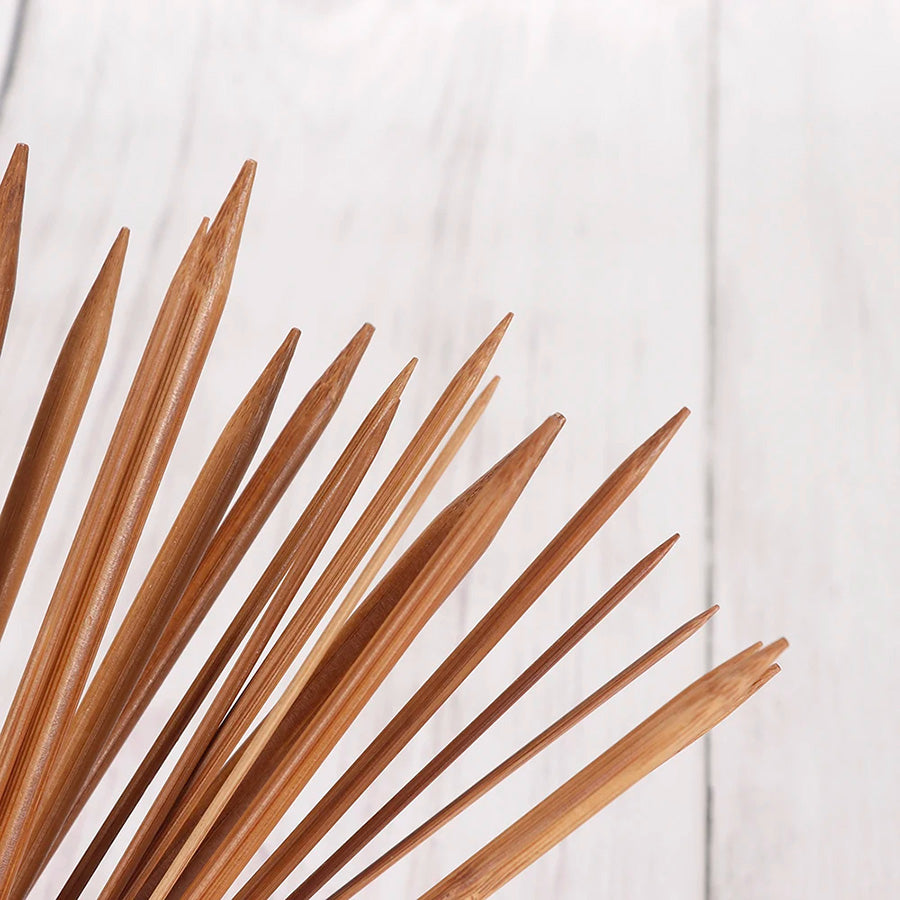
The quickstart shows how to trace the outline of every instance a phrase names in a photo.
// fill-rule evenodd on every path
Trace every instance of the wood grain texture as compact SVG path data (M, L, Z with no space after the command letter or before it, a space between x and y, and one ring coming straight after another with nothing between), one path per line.
M694 682L582 770L419 899L424 900L481 900L493 894L637 781L702 736L746 700L780 670L773 660L779 651L774 646L761 648L750 654L740 653Z
M26 863L17 875L20 884L31 886L85 789L91 781L92 768L114 733L138 684L143 680L147 665L217 531L261 441L299 338L299 332L293 328L228 422L207 459L95 675L86 688L41 799L40 825L36 828Z
M591 694L563 716L492 770L388 851L339 890L330 896L329 900L344 900L356 894L404 856L514 772L618 693L693 634L718 610L713 606L676 630ZM304 896L305 884L291 895L291 899ZM252 882L248 882L242 892L246 891ZM320 870L310 877L315 878Z
M714 896L762 896L779 900L800 896L882 898L899 892L900 715L896 641L900 630L898 530L900 421L898 340L900 336L900 132L895 118L883 114L900 103L900 11L895 4L829 4L816 15L802 4L734 3L722 7L718 308L718 386L715 414L716 596L731 609L714 632L724 646L745 629L777 627L794 636L790 682L773 683L767 700L712 737Z
M683 403L695 412L656 470L597 539L438 712L284 887L295 888L505 685L647 548L677 529L684 536L658 576L527 697L521 708L420 798L359 864L371 861L633 659L664 629L718 601L709 658L723 659L753 637L784 632L793 638L786 673L710 740L711 832L706 832L706 775L701 747L684 752L496 894L505 900L531 896L735 900L895 896L900 890L896 703L896 530L900 311L900 132L896 120L900 28L896 5L709 2L402 4L381 0L340 4L194 3L29 0L0 6L0 56L15 46L13 67L0 66L0 159L21 139L32 147L17 287L0 364L7 438L0 447L0 477L9 484L70 318L115 229L125 221L133 232L104 364L2 644L0 676L18 679L98 465L87 435L107 442L159 298L198 217L213 209L239 162L252 155L261 165L229 308L121 596L132 600L209 448L266 350L294 323L305 332L284 394L298 398L360 321L379 327L341 411L224 591L209 635L201 628L38 884L34 897L54 897L102 820L240 604L382 387L413 353L422 359L371 478L382 479L459 360L508 308L517 314L494 367L504 378L490 409L422 514L429 518L517 436L559 407L569 422L493 546L425 629L247 868L246 877L280 844L625 453ZM701 635L565 736L367 889L373 899L420 896L704 669ZM363 491L346 516L352 522L371 496ZM87 895L108 877L111 853Z
M305 818L241 891L241 896L269 896L369 786L551 584L639 484L687 416L684 409L624 461L578 511L426 681ZM450 764L583 637L658 563L678 539L676 534L644 561L641 576L625 580L623 590L606 598L568 630L566 639L544 654L515 681L519 689L510 688L502 695L505 699L476 717L481 727L466 727L473 735L467 740L456 738L397 794L374 818L381 818L380 825L371 820L364 826L369 835L353 834L357 852ZM310 896L331 878L332 872L312 886L304 884L296 898Z
M0 253L0 349L2 349L15 290L27 167L28 148L25 144L17 144L13 152L0 183L0 245L3 249Z
M565 421L555 413L517 445L473 486L477 490L470 503L464 506L437 543L418 565L407 566L407 556L416 554L421 535L383 580L390 581L395 570L407 568L409 577L396 586L399 597L395 608L339 681L328 701L299 733L284 744L280 724L289 722L296 700L303 701L299 690L295 693L296 676L239 759L237 765L154 892L152 900L164 900L167 885L186 884L185 897L222 897L343 735L417 635L492 542ZM230 818L223 804L232 796L234 807L248 810L237 824ZM229 784L248 760L248 777L228 793ZM205 850L190 857L191 843L205 837ZM223 816L209 815L218 807ZM458 505L454 503L447 507L442 515Z
M81 420L105 349L116 294L105 283L108 279L98 276L69 331L53 369L0 514L0 636L5 628Z

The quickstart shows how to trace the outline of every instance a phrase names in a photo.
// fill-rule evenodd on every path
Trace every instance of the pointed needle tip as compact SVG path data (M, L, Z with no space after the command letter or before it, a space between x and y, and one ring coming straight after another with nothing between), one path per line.
M353 336L346 346L343 352L349 355L359 357L365 350L368 346L374 333L375 327L366 321Z
M26 144L17 144L12 153L8 164L0 182L0 187L3 191L4 204L13 204L8 206L6 215L10 216L11 221L19 223L24 199L25 184L27 172L28 148ZM16 223L16 229L21 227Z
M126 227L122 227L117 234L107 254L106 259L103 265L104 270L111 269L120 270L123 264L130 237L130 230Z
M17 143L14 148L13 152L10 159L9 169L14 170L27 167L29 155L29 146L24 143Z
M418 357L413 357L404 367L394 380L391 386L391 390L399 399L399 396L405 388L418 362Z
M555 413L547 417L544 421L532 434L531 439L533 442L541 447L541 456L543 454L555 438L565 423L565 417L559 413Z
M532 434L531 438L537 443L545 446L542 452L543 454L562 428L566 421L565 417L559 413L554 413L547 417L541 424Z
M628 460L640 460L642 465L647 469L657 460L688 416L690 411L684 407L657 430L632 453Z
M677 431L690 415L691 413L690 409L686 407L682 407L676 414L671 417L669 421L665 424L661 430L673 434Z
M692 620L694 625L698 628L703 625L713 617L718 612L720 608L718 604L714 604L699 614Z
M489 356L492 356L505 334L513 318L513 313L507 313L494 328L489 334L482 344L481 349L487 352Z
M293 326L289 331L283 342L279 352L287 352L293 354L301 335L301 330Z
M789 644L786 638L782 637L777 640L763 647L758 651L761 659L770 663L774 662L787 648Z
M649 553L645 560L654 560L654 565L665 557L680 538L680 534L676 533L665 540Z
M271 358L258 383L268 382L273 385L277 385L279 391L293 358L300 335L299 329L291 328L283 341Z
M500 377L495 375L487 384L481 392L475 403L485 405L491 400L500 382Z

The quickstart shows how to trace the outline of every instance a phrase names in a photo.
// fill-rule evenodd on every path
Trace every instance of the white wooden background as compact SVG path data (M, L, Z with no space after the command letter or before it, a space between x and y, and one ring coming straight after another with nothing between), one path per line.
M695 413L640 491L355 808L353 822L384 798L635 560L675 529L683 541L642 589L389 831L396 838L710 599L723 605L709 638L698 638L371 888L369 897L414 897L705 667L756 638L791 637L784 674L714 735L649 778L502 892L503 897L707 900L900 896L900 707L897 510L900 433L900 2L666 2L396 3L374 0L335 3L1 0L0 22L0 156L21 139L32 147L18 294L0 366L4 430L0 464L8 480L62 336L119 224L134 229L108 356L1 652L4 704L22 666L165 284L200 215L214 209L245 156L261 165L229 310L124 593L130 598L224 418L291 324L304 331L272 432L340 345L367 318L378 328L360 376L337 418L221 602L220 629L367 406L411 354L422 360L377 470L383 473L458 362L508 308L518 315L495 365L505 381L486 419L435 501L445 501L550 411L563 410L569 423L494 547L421 638L272 840L269 851L368 738L620 459L683 403ZM178 697L177 684L163 692L89 809L98 822ZM89 838L89 825L78 826L34 895L50 898ZM215 635L215 626L198 641L173 682L187 678ZM354 824L349 820L314 854L317 860Z

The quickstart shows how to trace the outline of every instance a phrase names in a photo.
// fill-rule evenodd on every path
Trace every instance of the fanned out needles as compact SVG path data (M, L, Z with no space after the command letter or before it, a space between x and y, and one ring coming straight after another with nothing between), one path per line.
M375 331L364 324L302 399L254 469L253 465L301 335L292 328L225 424L133 598L119 595L225 308L257 167L248 160L214 218L201 220L164 297L0 734L0 900L27 897L75 822L90 839L69 878L55 887L61 900L88 896L111 900L215 900L237 890L240 900L262 900L288 888L292 900L313 898L338 876L332 900L351 898L701 629L718 607L703 611L676 629L354 875L350 863L642 582L676 544L676 534L640 560L317 867L298 876L306 859L492 650L549 588L646 476L689 414L683 408L625 458L403 705L255 873L249 864L414 640L488 549L565 422L552 414L410 538L418 514L487 410L499 379L477 391L512 317L506 316L463 363L379 485L369 491L362 485L390 429L417 360L405 365L361 421L268 563L189 685L103 821L93 827L80 821L87 803L196 632L205 624L235 571L334 417ZM488 897L650 771L714 727L777 672L785 640L753 645L692 683L424 894L423 900ZM0 635L10 618L102 362L126 255L128 231L123 228L114 241L62 345L0 513ZM28 150L19 144L0 183L0 350L6 335L16 286ZM371 494L334 553L322 556L355 497ZM104 884L96 872L130 822L132 835ZM124 612L102 660L96 657L117 603ZM153 796L146 796L167 762L170 772ZM140 819L134 813L145 796L150 806Z

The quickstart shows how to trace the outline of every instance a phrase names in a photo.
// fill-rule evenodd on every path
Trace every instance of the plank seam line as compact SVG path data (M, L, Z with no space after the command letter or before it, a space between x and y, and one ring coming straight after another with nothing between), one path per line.
M13 21L13 25L2 75L0 79L0 121L2 118L8 94L15 76L21 48L27 11L29 0L18 0Z
M721 10L720 0L709 0L707 15L706 161L705 208L707 374L705 397L706 406L705 517L705 591L707 608L715 603L715 571L716 513L714 450L715 452L718 348L717 333L719 225L718 219L719 207L720 23ZM714 816L712 769L712 737L708 734L703 740L704 819L703 826L703 900L714 900L713 875L713 838ZM705 643L706 670L712 669L714 653L714 622L710 622L706 630Z

